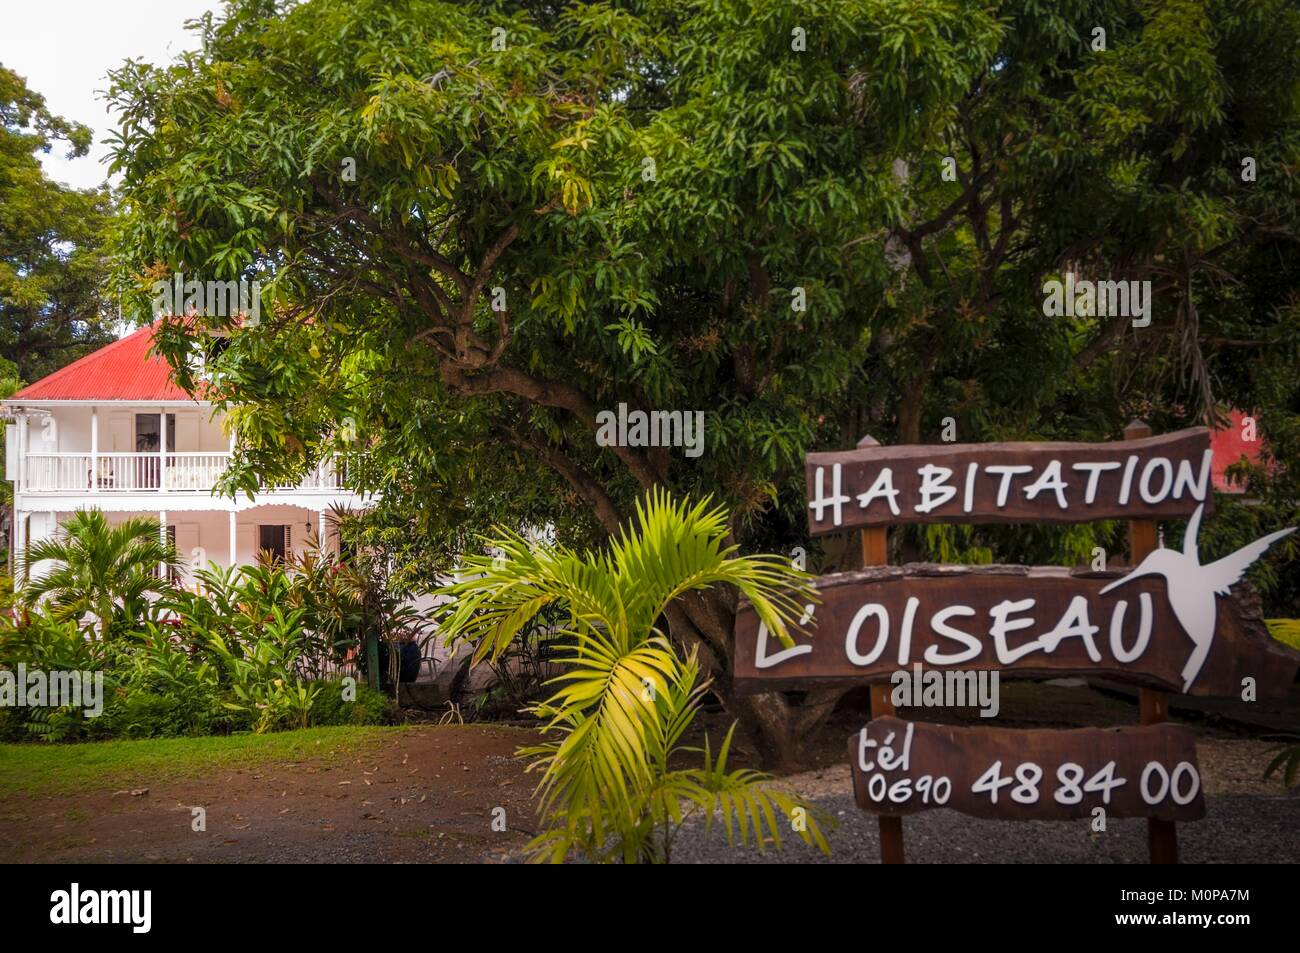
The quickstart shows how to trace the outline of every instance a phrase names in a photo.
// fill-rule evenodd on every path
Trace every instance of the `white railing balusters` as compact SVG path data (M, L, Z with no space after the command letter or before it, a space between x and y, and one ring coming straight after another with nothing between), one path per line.
M34 452L25 454L22 469L27 493L85 493L211 492L229 465L231 456L230 452L168 452L165 457L157 453L120 453L100 451L96 453ZM343 473L330 461L323 461L298 484L274 486L273 492L315 492L344 489Z

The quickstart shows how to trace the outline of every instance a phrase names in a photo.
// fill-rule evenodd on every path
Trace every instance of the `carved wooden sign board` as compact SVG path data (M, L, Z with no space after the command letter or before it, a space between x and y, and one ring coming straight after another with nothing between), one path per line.
M946 806L977 817L1052 820L1088 818L1098 806L1113 818L1146 816L1179 821L1199 819L1206 815L1192 729L1171 724L1103 729L1031 730L950 727L885 717L874 719L849 741L855 799L861 808L888 815L903 815Z
M1031 443L882 447L809 454L805 465L812 535L913 523L1071 523L1110 519L1190 519L1181 550L1156 548L1135 567L1101 572L1025 566L880 566L818 578L817 597L790 647L771 636L743 600L734 629L734 678L741 691L793 690L884 682L913 667L960 673L987 671L1022 677L1100 676L1166 692L1240 697L1248 678L1258 698L1286 695L1300 663L1300 654L1271 639L1250 596L1231 589L1267 548L1294 530L1280 529L1221 559L1202 564L1197 547L1201 521L1213 511L1209 431L1195 428L1161 436L1110 443ZM1065 731L946 727L883 717L874 719L848 743L858 805L894 817L941 806L989 818L1060 819L1087 817L1099 806L1110 815L1189 821L1205 814L1191 730L1171 725Z
M1236 598L1216 598L1211 588L1194 592L1207 604L1188 616L1185 627L1171 599L1171 583L1157 573L1132 579L1121 572L1076 573L1061 567L983 566L977 567L913 564L822 576L814 582L820 601L789 649L769 635L750 605L742 603L735 625L734 678L740 691L797 690L889 680L893 673L920 663L927 669L988 670L1025 677L1097 677L1202 696L1240 696L1245 677L1254 679L1258 697L1285 697L1300 662L1300 656L1269 636L1262 620L1249 614Z
M1211 453L1207 428L1194 428L1156 437L1112 443L1023 443L875 446L844 452L807 454L805 467L811 534L816 536L863 527L923 523L1069 523L1114 519L1187 517L1202 503L1212 515Z

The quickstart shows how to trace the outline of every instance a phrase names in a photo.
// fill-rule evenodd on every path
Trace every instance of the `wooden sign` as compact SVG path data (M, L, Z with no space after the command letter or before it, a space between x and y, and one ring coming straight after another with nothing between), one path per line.
M1193 734L1190 728L1168 724L1123 728L1064 730L1025 730L934 725L887 717L874 719L848 742L855 797L860 808L887 815L903 815L944 807L984 819L1063 820L1092 817L1095 808L1102 808L1108 817L1155 817L1171 821L1193 821L1206 815Z
M1126 519L1187 517L1202 503L1212 515L1210 436L1207 428L1193 428L1161 436L1111 443L1016 443L874 446L849 451L807 454L806 471L810 532L815 536L862 527L920 523L1074 523L1121 517Z
M857 803L880 814L882 861L903 862L901 815L941 806L988 818L1059 819L1089 817L1097 807L1114 816L1148 816L1153 860L1176 861L1175 821L1200 819L1205 813L1192 731L1164 723L1167 692L1258 698L1286 696L1300 664L1300 654L1269 637L1253 590L1235 588L1255 560L1295 528L1281 529L1208 564L1197 552L1200 522L1213 508L1210 431L1198 427L1153 438L1144 422L1133 421L1123 442L880 446L868 437L853 451L808 454L806 472L810 532L816 536L853 529L860 530L864 570L817 578L818 602L809 606L789 647L772 638L743 598L734 628L733 677L738 691L767 691L871 683L873 721L849 743ZM1100 675L1141 685L1143 727L1062 731L946 727L900 721L883 684L903 672L922 683L922 668L937 697L967 698L981 671L1027 677ZM922 523L1078 523L1114 518L1129 520L1132 568L1120 573L1017 566L875 565L887 561L886 526ZM1181 551L1158 547L1156 519L1191 517Z
M1197 695L1241 696L1246 678L1253 679L1257 698L1286 695L1300 662L1300 654L1270 638L1262 621L1238 598L1216 598L1214 584L1142 571L1093 573L1053 567L988 566L976 567L913 564L902 567L881 567L821 577L814 582L821 600L791 649L770 637L747 602L742 602L735 627L734 676L740 691L765 691L886 681L895 672L920 663L927 669L971 671L992 670L1024 676L1098 676ZM1180 586L1198 584L1196 592L1181 594ZM1169 550L1156 550L1170 558L1179 555Z

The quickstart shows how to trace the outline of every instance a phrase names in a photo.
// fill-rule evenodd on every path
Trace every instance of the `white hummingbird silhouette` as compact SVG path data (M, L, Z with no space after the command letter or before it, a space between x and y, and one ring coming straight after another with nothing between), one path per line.
M1296 527L1287 528L1265 536L1229 555L1207 565L1201 565L1197 549L1197 540L1203 507L1202 503L1190 518L1181 554L1171 549L1159 548L1148 555L1133 571L1109 584L1100 591L1104 594L1137 577L1151 575L1163 575L1167 581L1169 601L1175 616L1195 646L1181 672L1184 681L1183 692L1187 692L1208 655L1215 635L1217 616L1216 594L1228 595L1231 586L1242 578L1246 570L1275 542L1294 532Z

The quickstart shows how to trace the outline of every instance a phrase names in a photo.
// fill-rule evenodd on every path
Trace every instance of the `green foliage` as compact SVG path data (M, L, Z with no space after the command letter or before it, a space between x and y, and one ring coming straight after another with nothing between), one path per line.
M112 526L100 510L78 510L64 523L54 537L32 543L18 571L26 579L22 596L30 607L46 601L56 618L78 620L90 613L102 634L110 637L150 612L149 596L161 593L168 587L159 575L159 566L176 567L180 564L172 546L161 539L159 523L156 519L131 517ZM31 573L31 567L48 560L53 564L40 573Z
M1276 753L1266 768L1264 774L1265 779L1272 777L1275 773L1279 775L1279 781L1287 788L1293 787L1300 776L1300 735L1288 734L1283 737L1283 742L1272 750Z
M1214 420L1232 406L1258 415L1267 459L1248 479L1253 510L1227 500L1206 531L1208 556L1300 520L1300 176L1300 11L1292 0L1086 0L1055 6L1032 0L647 0L629 4L326 0L283 6L247 0L201 22L202 48L175 67L132 64L114 74L111 95L125 122L114 160L128 209L115 238L126 310L144 318L151 282L179 271L265 282L264 321L235 329L217 364L217 399L241 430L230 489L297 477L326 453L342 453L351 479L380 499L374 523L426 581L477 547L473 526L550 527L566 546L592 545L619 525L651 486L727 505L734 540L756 553L806 548L818 572L852 567L807 538L802 459L807 451L846 448L868 433L885 443L933 442L951 417L960 441L1115 439L1134 416L1161 432ZM1122 524L1075 527L984 527L958 535L916 529L896 534L897 557L1074 564L1124 549ZM705 454L598 445L596 413L618 406L706 412ZM1137 330L1127 315L1044 316L1044 282L1069 270L1087 278L1151 282L1151 325ZM701 597L717 625L675 622L678 644L702 643L705 675L730 665L730 594L720 588ZM1295 540L1273 549L1251 569L1271 614L1287 614L1300 600ZM167 321L160 345L187 386L196 386L189 360L211 322ZM1107 30L1104 52L1089 44L1095 25ZM806 30L806 50L792 49L793 26ZM506 29L506 49L492 49L493 28Z
M19 379L36 380L112 340L103 290L108 268L103 248L110 207L107 190L77 192L46 178L37 155L49 151L57 141L67 142L70 156L84 156L91 142L91 129L49 113L43 97L28 89L22 77L0 65L0 356L0 396L9 396L19 385Z
M104 641L89 638L73 619L60 618L42 612L22 611L16 620L7 615L0 618L0 662L10 667L22 662L37 668L57 670L83 670L96 671L103 669L112 659L112 647Z
M0 355L0 398L8 398L23 386L16 363ZM0 481L0 505L11 505L13 496L13 484L8 480ZM7 584L9 588L0 594L0 603L6 602L12 594L12 578ZM9 537L10 525L4 534L4 548L7 552L11 544ZM0 430L0 452L4 452L6 434L6 430ZM0 609L7 608L8 605L0 604Z
M1257 409L1278 460L1297 459L1295 286L1296 179L1280 172L1300 160L1300 75L1293 55L1300 15L1287 1L1088 2L1049 12L1030 0L772 3L742 0L520 7L509 18L493 3L315 1L282 10L245 2L203 22L204 48L177 70L132 64L115 74L112 94L126 121L115 162L131 205L118 236L128 296L144 313L149 282L176 269L263 279L277 319L238 331L218 363L243 434L231 485L251 487L257 474L287 478L325 452L345 452L353 479L382 492L382 513L429 575L473 544L464 528L508 514L512 527L553 522L563 539L587 538L598 518L607 530L652 481L727 502L745 544L780 551L804 544L801 458L807 450L847 446L863 433L909 442L933 436L950 415L962 440L1112 438L1136 414L1163 430L1199 420L1222 404ZM707 453L698 461L595 446L593 408L629 405L707 410ZM1141 333L1101 317L1043 318L1041 284L1068 263L1084 273L1154 282L1153 328ZM1118 551L1122 527L1071 531L981 528L965 547L978 559L1073 563L1096 546ZM1297 512L1296 468L1278 467L1258 476L1279 525ZM163 346L187 384L194 325L168 325ZM907 543L933 559L949 545L916 532ZM1088 30L1107 23L1108 50L1091 51ZM1238 174L1245 155L1265 170L1250 184ZM504 288L508 312L492 312L485 294ZM790 49L793 22L807 31L807 50ZM790 310L793 288L806 290L807 311ZM490 49L496 26L507 29L507 49Z
M243 712L255 718L255 730L259 733L281 726L306 727L315 690L302 682L291 672L299 654L296 644L301 628L302 609L286 614L279 606L274 606L269 619L263 620L265 634L255 642L238 642L215 635L209 635L208 649L219 663L235 699L223 703L232 710Z
M344 685L341 679L315 683L316 692L311 711L312 725L325 726L362 725L384 725L393 723L393 706L387 696L370 688L362 682L354 685L355 697L350 702L344 699Z
M490 668L494 677L491 687L475 696L472 704L477 715L513 717L541 700L546 692L545 683L556 671L555 659L568 640L561 633L566 614L561 606L551 605L538 612L501 651L491 653L483 660Z
M40 612L23 611L16 621L6 616L0 623L0 666L16 672L20 662L29 669L47 672L110 672L117 654L113 645L88 637L74 619L59 618ZM6 708L0 727L0 737L10 740L38 738L49 741L77 740L85 737L93 719L87 719L79 708L51 707ZM111 697L115 682L111 676L105 678L105 695Z
M22 662L30 670L103 672L105 694L102 714L89 718L82 709L29 708L0 710L0 739L61 741L112 738L145 738L301 728L316 724L380 725L393 721L392 707L385 697L360 684L354 701L343 701L338 682L315 681L323 671L344 661L367 617L364 596L346 588L344 568L324 557L288 566L259 566L225 570L214 565L196 572L202 592L168 589L147 616L116 618L108 638L80 625L74 614L32 608L0 624L0 666L14 670Z
M13 577L4 573L0 573L0 613L9 614L14 607L16 600Z
M721 814L730 838L780 846L781 832L775 813L813 812L811 805L763 786L766 776L751 771L726 769L731 732L715 758L706 747L702 769L679 769L670 764L683 749L680 743L709 684L700 682L697 656L680 659L659 627L664 612L679 595L728 583L744 593L771 631L788 644L787 623L798 618L804 600L814 597L805 575L778 557L736 555L736 546L725 545L726 515L723 509L674 501L659 491L637 506L636 521L604 552L580 553L505 531L490 542L505 558L470 557L461 571L465 578L443 590L451 599L440 624L449 641L469 640L480 658L501 654L546 606L561 606L569 616L561 632L573 642L557 660L562 670L552 697L530 709L544 720L543 732L557 737L523 750L543 776L537 790L548 829L531 843L537 858L560 862L575 852L593 861L669 861L674 834L689 813L701 812L709 821ZM803 840L827 849L815 815L799 831Z

